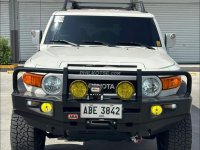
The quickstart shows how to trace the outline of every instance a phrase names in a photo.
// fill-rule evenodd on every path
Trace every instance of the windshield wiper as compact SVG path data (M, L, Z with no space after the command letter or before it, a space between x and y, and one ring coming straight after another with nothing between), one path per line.
M155 50L156 49L151 46L139 43L135 42L119 42L115 44L119 45L120 43L120 45L133 46L140 46L145 47L149 49Z
M51 40L50 42L58 43L62 43L67 44L74 46L80 46L78 44L70 42L71 41L63 40Z
M81 43L90 44L102 45L106 46L111 47L114 46L105 42L99 41L84 41Z

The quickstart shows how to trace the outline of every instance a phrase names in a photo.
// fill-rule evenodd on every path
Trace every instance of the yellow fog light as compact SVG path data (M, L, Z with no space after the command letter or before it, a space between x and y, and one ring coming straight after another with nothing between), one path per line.
M163 111L162 107L159 105L155 105L151 107L151 112L153 115L157 115L155 116L161 115L161 114Z
M127 81L123 81L121 82L117 85L116 92L120 99L125 100L130 100L134 94L135 92L135 88L133 84L131 82Z
M53 108L53 105L50 103L43 103L41 106L41 111L45 113L47 113L52 112Z
M79 99L80 99L84 98L87 94L88 89L87 85L84 81L80 80L77 80L73 81L70 85L70 89L69 87L70 92L74 98Z

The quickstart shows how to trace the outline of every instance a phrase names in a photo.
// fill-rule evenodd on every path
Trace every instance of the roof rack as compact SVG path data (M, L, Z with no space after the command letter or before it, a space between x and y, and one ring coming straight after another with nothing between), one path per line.
M62 10L75 9L120 9L124 10L135 11L146 12L145 9L144 5L142 1L138 1L130 0L130 3L117 3L101 2L79 2L72 0L65 0Z

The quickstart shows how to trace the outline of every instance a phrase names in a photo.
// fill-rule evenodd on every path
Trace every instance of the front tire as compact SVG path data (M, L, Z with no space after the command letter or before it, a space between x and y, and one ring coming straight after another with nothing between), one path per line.
M11 149L14 150L44 150L45 144L46 134L47 133L34 127L28 124L27 123L22 116L18 115L14 113L12 114L11 125L10 135L11 145Z
M191 150L192 138L192 130L191 119L191 115L188 115L181 121L176 124L175 127L169 130L158 135L157 136L157 144L158 150Z

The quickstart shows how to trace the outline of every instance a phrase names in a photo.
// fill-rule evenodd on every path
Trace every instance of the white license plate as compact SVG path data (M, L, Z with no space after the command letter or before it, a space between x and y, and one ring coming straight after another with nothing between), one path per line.
M82 103L81 106L81 110L80 115L81 113L81 118L91 118L108 119L122 119L122 104L102 104L90 103L92 104L88 103Z

